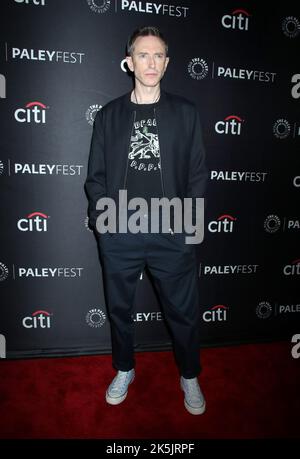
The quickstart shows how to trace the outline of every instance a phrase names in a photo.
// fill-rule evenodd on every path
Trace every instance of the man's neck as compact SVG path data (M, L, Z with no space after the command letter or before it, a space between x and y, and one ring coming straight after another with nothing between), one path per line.
M154 103L158 101L160 96L160 85L158 85L154 87L145 87L141 85L137 84L132 92L131 98L132 102L139 104L149 104Z

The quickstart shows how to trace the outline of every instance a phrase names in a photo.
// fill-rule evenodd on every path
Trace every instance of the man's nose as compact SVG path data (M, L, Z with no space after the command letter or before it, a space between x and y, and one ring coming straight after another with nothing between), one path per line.
M153 56L149 56L149 66L153 67L155 64L155 60Z

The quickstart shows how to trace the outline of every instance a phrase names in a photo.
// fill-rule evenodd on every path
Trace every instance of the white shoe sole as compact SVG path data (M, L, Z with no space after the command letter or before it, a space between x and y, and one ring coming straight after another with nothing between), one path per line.
M121 403L126 399L128 393L128 389L122 396L118 397L110 397L108 393L108 391L106 391L106 402L111 405L117 405ZM133 377L128 386L133 382L134 378L135 377Z
M184 400L184 404L186 409L190 414L195 415L200 415L204 413L206 409L206 404L204 400L204 404L200 407L198 408L194 408L189 405L186 401L187 400Z

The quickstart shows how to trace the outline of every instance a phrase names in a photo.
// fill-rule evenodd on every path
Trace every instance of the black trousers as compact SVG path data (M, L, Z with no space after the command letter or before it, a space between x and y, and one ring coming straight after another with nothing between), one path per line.
M135 293L141 272L146 265L150 272L162 305L164 314L171 333L175 357L180 374L186 378L196 377L201 372L199 343L200 321L199 288L195 245L185 244L185 233L140 233L134 234L129 233L101 234L98 237L102 262L106 301L111 324L112 354L113 365L117 370L128 371L135 366L134 351L134 330L133 313Z

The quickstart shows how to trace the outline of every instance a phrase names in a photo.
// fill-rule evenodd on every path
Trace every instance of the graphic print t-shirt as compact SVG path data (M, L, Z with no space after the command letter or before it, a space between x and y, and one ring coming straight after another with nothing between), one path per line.
M142 197L147 201L149 207L151 197L162 197L162 193L160 163L160 154L158 134L154 108L156 104L135 104L136 115L132 131L128 156L128 161L127 180L126 184L128 200L137 197Z

